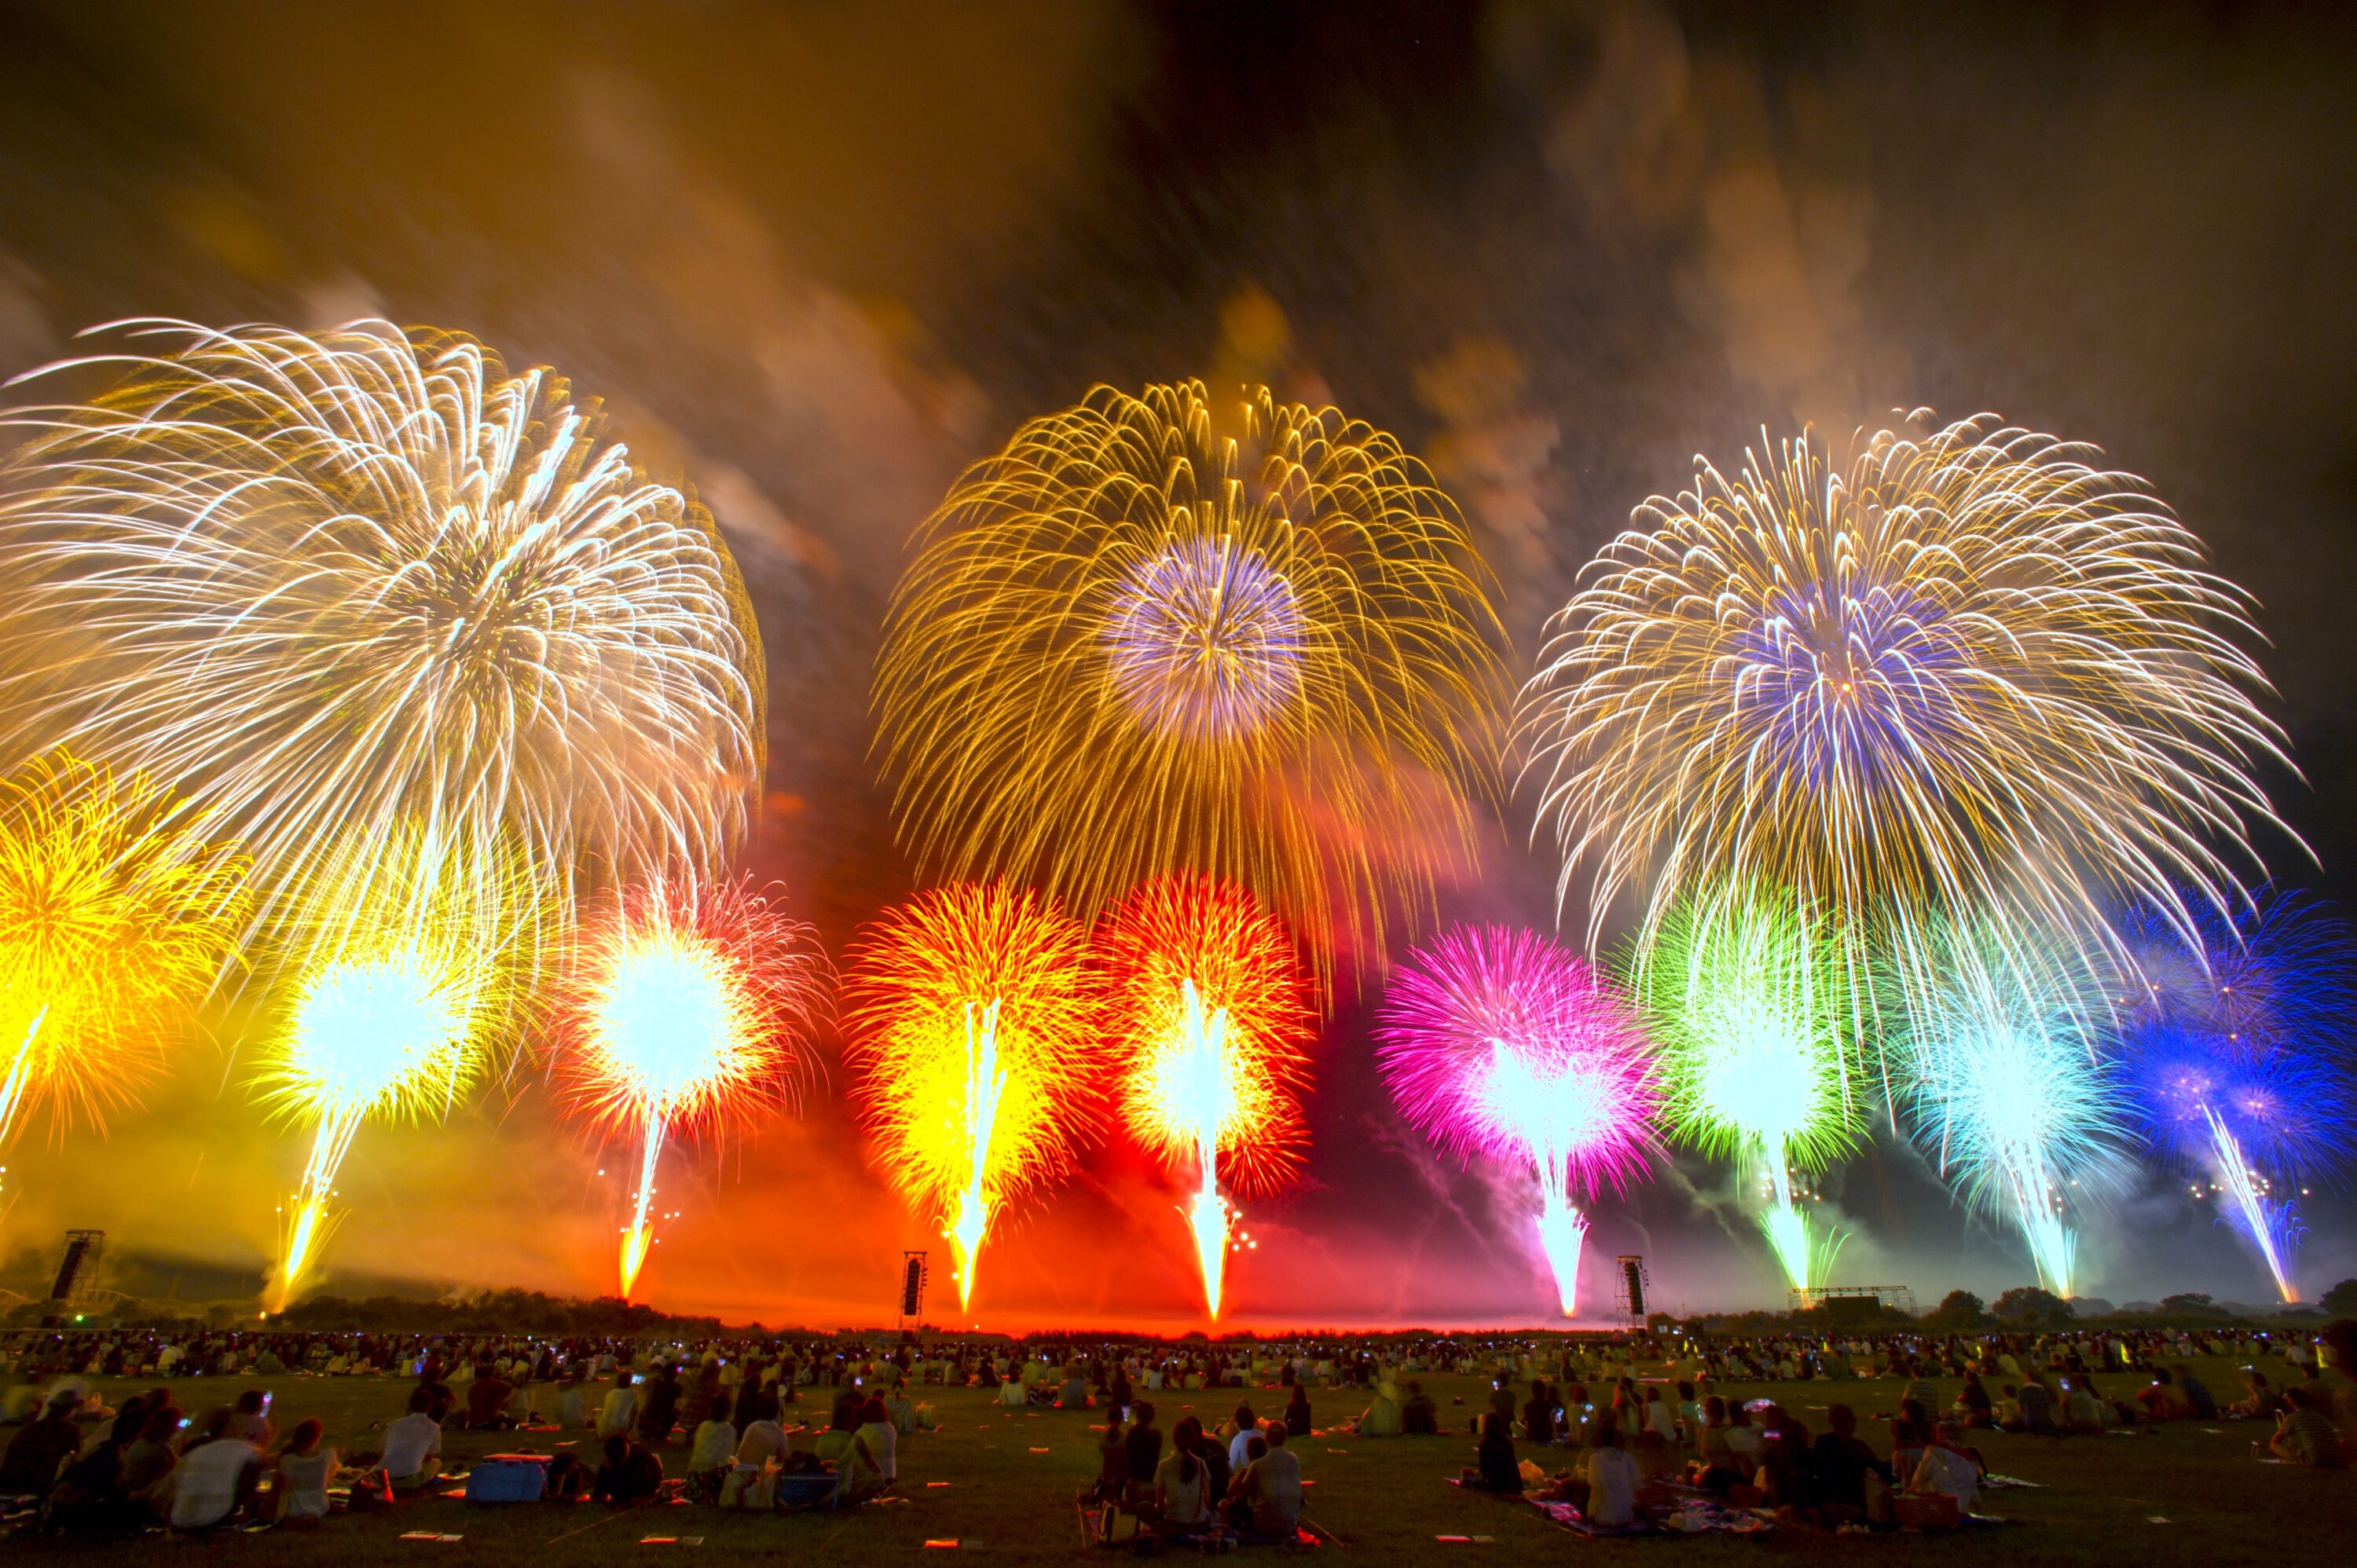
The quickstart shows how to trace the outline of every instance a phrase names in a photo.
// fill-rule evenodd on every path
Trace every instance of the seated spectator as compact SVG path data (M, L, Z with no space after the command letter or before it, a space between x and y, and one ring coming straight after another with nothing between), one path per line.
M1163 1444L1163 1434L1154 1424L1156 1411L1151 1402L1136 1402L1132 1407L1134 1422L1123 1439L1125 1460L1125 1483L1120 1501L1133 1511L1144 1511L1152 1506ZM1109 1419L1109 1432L1117 1424Z
M165 1483L178 1463L178 1454L174 1444L186 1423L179 1409L167 1402L148 1410L137 1437L123 1449L122 1489L127 1500L140 1504L150 1503L158 1486Z
M1078 1364L1066 1369L1066 1375L1055 1398L1055 1408L1061 1410L1073 1410L1088 1408L1088 1389Z
M1846 1404L1835 1403L1827 1408L1828 1433L1817 1438L1811 1451L1809 1466L1814 1503L1827 1522L1852 1522L1864 1520L1867 1507L1865 1482L1867 1476L1876 1476L1886 1487L1894 1484L1893 1472L1856 1433L1857 1422L1854 1411Z
M907 1436L919 1430L917 1408L908 1392L905 1380L895 1379L889 1397L885 1402L888 1417L898 1435Z
M1256 1536L1288 1541L1296 1535L1301 1508L1302 1489L1298 1456L1286 1446L1288 1432L1281 1422L1267 1422L1256 1435L1265 1450L1253 1458L1232 1485L1231 1493L1248 1511L1248 1527Z
M2342 1469L2347 1466L2336 1429L2316 1408L2304 1389L2296 1387L2285 1391L2283 1409L2277 1416L2277 1430L2267 1446L2275 1456L2295 1465L2319 1469Z
M673 1432L678 1423L677 1417L685 1391L679 1380L676 1367L666 1363L657 1376L646 1388L639 1411L637 1428L640 1439L651 1448L659 1448L667 1444Z
M634 1374L626 1368L615 1372L611 1387L602 1402L597 1423L597 1430L601 1438L630 1433L636 1425L640 1392L634 1386Z
M660 1493L663 1480L662 1464L647 1445L623 1433L606 1436L603 1446L604 1460L597 1473L590 1490L591 1499L622 1507L650 1500Z
M2274 1416L2286 1408L2286 1403L2264 1374L2254 1370L2245 1384L2245 1397L2232 1407L2231 1413L2248 1419L2260 1419Z
M275 1516L281 1520L314 1523L325 1518L329 1509L327 1489L339 1470L337 1452L322 1445L323 1427L321 1421L312 1417L298 1423L289 1434L276 1459Z
M490 1361L484 1361L478 1366L467 1393L466 1429L473 1431L504 1430L511 1424L506 1407L515 1387L498 1374Z
M441 1474L442 1429L430 1413L436 1400L430 1389L423 1385L412 1391L408 1412L387 1426L381 1463L394 1491L421 1491Z
M231 1434L264 1449L275 1437L275 1429L266 1414L273 1396L268 1391L250 1389L240 1393L233 1409Z
M0 1458L0 1496L47 1496L63 1466L80 1453L82 1434L73 1417L78 1400L69 1393L51 1399L43 1406L42 1413L17 1432Z
M1506 1421L1493 1410L1482 1417L1481 1434L1476 1449L1476 1465L1461 1472L1461 1485L1502 1495L1519 1496L1524 1490L1518 1460Z
M1411 1380L1407 1385L1408 1396L1401 1407L1401 1431L1407 1435L1440 1435L1441 1431L1437 1419L1437 1409L1432 1401L1425 1395L1418 1381Z
M1354 1424L1357 1435L1372 1437L1390 1437L1401 1435L1404 1430L1403 1408L1394 1384L1386 1381L1380 1384L1374 1400Z
M724 1480L736 1463L738 1435L730 1419L732 1402L726 1395L711 1395L705 1406L705 1418L696 1426L692 1436L685 1477L686 1496L696 1502L717 1503Z
M2175 1383L2191 1407L2193 1417L2205 1421L2217 1419L2217 1408L2214 1399L2206 1386L2193 1372L2189 1365L2179 1363L2175 1369Z
M560 1427L566 1430L583 1430L591 1424L588 1412L587 1366L583 1362L576 1362L569 1369L559 1395L557 1421Z
M834 1499L836 1504L856 1502L881 1491L885 1479L878 1459L861 1435L861 1402L856 1392L844 1391L834 1401L830 1427L814 1440L814 1450L820 1459L833 1464L838 1480Z
M1596 1446L1586 1455L1580 1478L1587 1483L1582 1515L1589 1524L1601 1528L1620 1528L1634 1521L1639 1473L1634 1458L1620 1448L1617 1424L1609 1413L1598 1418L1596 1427Z
M1964 1376L1964 1383L1952 1407L1957 1420L1965 1426L1975 1428L1991 1428L1996 1424L1994 1403L1976 1372L1967 1371Z
M173 1530L186 1531L208 1530L228 1522L246 1503L261 1479L265 1465L263 1450L236 1434L236 1412L226 1407L212 1412L204 1429L205 1438L184 1454L175 1470L169 1522Z
M783 1465L790 1445L779 1419L780 1404L776 1394L765 1391L755 1396L753 1419L745 1425L735 1456L737 1464L766 1469L773 1465Z
M1556 1404L1552 1391L1543 1379L1532 1380L1530 1397L1522 1406L1521 1416L1523 1434L1526 1440L1539 1444L1553 1444L1559 1433Z
M1211 1529L1212 1493L1209 1485L1210 1471L1198 1452L1205 1440L1199 1419L1188 1414L1173 1429L1170 1453L1157 1465L1155 1476L1154 1515L1163 1533L1177 1535L1200 1534Z
M2114 1412L2092 1387L2090 1380L2083 1374L2065 1380L2066 1392L2063 1403L2062 1423L2067 1430L2079 1434L2098 1434L2116 1423Z
M2194 1414L2191 1402L2175 1383L2171 1373L2166 1368L2155 1368L2147 1387L2138 1391L2135 1397L2147 1421L2157 1422L2190 1419Z
M1288 1432L1300 1436L1307 1436L1312 1432L1313 1423L1311 1409L1304 1385L1297 1381L1293 1386L1282 1419Z
M1245 1462L1245 1450L1250 1439L1259 1432L1260 1423L1249 1403L1239 1403L1232 1418L1225 1430L1228 1440L1228 1454L1232 1470L1241 1471Z
M871 1395L861 1405L858 1434L871 1453L886 1486L897 1481L897 1433L881 1397ZM1108 1431L1112 1430L1118 1423L1108 1421Z

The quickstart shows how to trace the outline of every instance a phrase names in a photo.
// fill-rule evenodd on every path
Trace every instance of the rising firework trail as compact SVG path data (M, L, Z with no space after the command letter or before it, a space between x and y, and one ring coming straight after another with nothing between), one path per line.
M1838 940L1795 898L1709 893L1683 903L1665 918L1652 946L1638 950L1631 961L1631 981L1659 1047L1667 1118L1676 1134L1706 1151L1728 1156L1763 1180L1761 1227L1791 1286L1796 1290L1824 1283L1840 1243L1839 1235L1814 1236L1794 1197L1793 1171L1823 1169L1854 1147L1861 1126L1857 1107L1846 1090L1846 1064L1857 1005Z
M1378 1064L1405 1115L1429 1138L1461 1159L1491 1158L1534 1165L1542 1196L1537 1234L1555 1278L1562 1315L1576 1316L1577 1274L1587 1223L1580 1206L1608 1186L1617 1192L1643 1171L1661 1148L1656 1124L1660 1095L1651 1062L1651 1047L1631 1001L1582 958L1536 932L1494 926L1451 931L1413 957L1390 980L1379 1031Z
M1781 888L1900 955L1909 993L1937 979L1922 955L1935 924L1992 919L2029 942L2046 930L2090 931L2098 948L2115 944L2106 918L2123 897L2142 897L2190 932L2194 908L2231 906L2255 860L2246 839L2252 823L2275 821L2255 773L2286 761L2281 732L2259 709L2267 683L2241 646L2254 639L2246 595L2208 571L2201 542L2136 478L2090 466L2094 452L1981 417L1914 439L1885 431L1868 440L1846 472L1833 472L1805 435L1726 473L1706 463L1686 495L1650 500L1587 569L1517 703L1516 733L1561 856L1560 898L1585 875L1591 942L1616 905L1633 904L1648 936L1680 899L1709 887Z
M1042 897L999 884L964 884L931 891L878 921L863 940L846 974L845 1013L864 1114L888 1176L912 1202L939 1215L954 1252L961 1311L970 1308L981 1250L999 1217L1069 1172L1105 1108L1102 982L1086 961L1084 929Z
M78 1119L102 1129L105 1110L130 1101L163 1070L168 1053L223 965L243 917L242 862L211 836L202 817L141 779L119 779L104 768L55 756L36 761L0 788L0 1149L12 1140L27 1112L46 1110L60 1131Z
M713 884L676 879L634 889L616 899L585 929L579 972L567 989L555 1069L567 1104L598 1140L627 1139L640 1148L630 1223L622 1230L619 1257L619 1294L629 1299L654 1240L652 1205L661 1155L669 1137L723 1135L789 1103L811 1065L807 1039L824 1008L827 970L811 928L784 915L781 896L755 891L748 881Z
M748 601L708 515L682 490L651 480L561 379L542 369L513 374L473 338L367 322L311 336L264 326L220 331L170 322L134 324L121 349L41 371L37 387L103 386L87 401L9 411L0 427L14 446L0 478L0 736L24 753L65 746L186 798L250 853L262 929L288 973L324 958L341 940L319 908L367 909L382 902L374 877L394 856L350 853L352 839L418 824L448 858L436 875L495 866L516 845L543 865L630 875L663 864L717 866L740 834L762 769L762 664ZM319 885L329 862L361 880L348 888Z
M1202 877L1173 877L1149 882L1109 910L1098 928L1097 951L1107 976L1110 1024L1125 1058L1118 1091L1124 1120L1145 1150L1191 1181L1194 1191L1183 1208L1196 1251L1209 1316L1216 1321L1223 1303L1226 1258L1236 1232L1230 1194L1272 1191L1297 1170L1307 1134L1299 1100L1308 1082L1305 1050L1314 1022L1296 948L1281 923L1241 888Z
M1045 886L1087 917L1143 879L1175 872L1211 875L1244 886L1303 931L1322 971L1345 942L1379 953L1388 910L1422 918L1438 877L1467 863L1477 837L1473 800L1491 793L1501 637L1461 515L1392 437L1338 413L1278 402L1264 388L1224 404L1190 381L1131 396L1100 386L1078 408L1024 425L1002 452L966 473L927 524L889 611L873 699L899 837L923 866L958 876L1003 875Z

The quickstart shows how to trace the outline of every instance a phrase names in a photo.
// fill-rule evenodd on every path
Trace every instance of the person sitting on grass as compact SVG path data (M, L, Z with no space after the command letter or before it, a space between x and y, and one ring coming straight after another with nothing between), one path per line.
M737 1461L737 1432L729 1419L733 1402L725 1395L713 1394L705 1403L705 1417L694 1430L685 1477L685 1494L695 1502L717 1503L723 1481Z
M468 1386L466 1429L472 1431L504 1430L510 1423L506 1408L514 1386L498 1375L490 1360L485 1360L477 1366L473 1380Z
M240 1394L233 1408L231 1434L264 1449L275 1435L275 1431L266 1413L272 1394L262 1389L247 1389Z
M1200 1420L1191 1414L1181 1418L1173 1429L1170 1453L1161 1460L1155 1472L1153 1514L1161 1533L1174 1537L1206 1534L1212 1527L1212 1493L1209 1484L1211 1471L1200 1454L1205 1441Z
M640 1438L651 1448L660 1448L667 1444L674 1428L684 1391L674 1365L666 1362L652 1382L648 1385L639 1413L637 1426Z
M79 1454L82 1436L74 1418L75 1399L70 1394L50 1399L42 1408L42 1413L14 1434L0 1460L0 1496L46 1496L66 1463Z
M1586 1485L1578 1501L1584 1518L1590 1525L1609 1529L1624 1527L1633 1522L1636 1492L1641 1478L1635 1459L1621 1448L1617 1423L1608 1412L1599 1416L1595 1428L1596 1446L1586 1455L1579 1477Z
M1809 1471L1820 1521L1831 1525L1864 1521L1867 1507L1865 1480L1871 1474L1888 1487L1894 1485L1894 1472L1857 1434L1857 1417L1850 1406L1837 1402L1827 1407L1828 1432L1816 1439L1810 1452Z
M215 1410L206 1421L204 1441L186 1451L174 1473L175 1481L169 1523L176 1531L207 1530L230 1521L252 1496L264 1470L264 1455L253 1444L235 1435L235 1412L226 1407Z
M2218 1412L2214 1399L2206 1386L2194 1373L2189 1364L2179 1362L2174 1369L2176 1387L2180 1391L2190 1406L2193 1417L2205 1421L2216 1419Z
M557 1421L560 1427L566 1430L581 1430L592 1425L588 1412L587 1365L577 1360L568 1369L559 1395Z
M611 1387L601 1403L596 1425L600 1439L628 1434L636 1426L640 1391L634 1387L635 1375L628 1367L616 1370Z
M1403 1410L1395 1385L1386 1380L1379 1385L1373 1402L1351 1426L1356 1435L1367 1437L1394 1437L1403 1434Z
M2232 1407L2230 1413L2246 1419L2261 1419L2276 1415L2286 1408L2285 1402L2265 1375L2253 1369L2245 1385L2245 1397Z
M1240 1402L1231 1421L1222 1431L1228 1441L1228 1454L1232 1470L1241 1471L1246 1460L1245 1451L1250 1439L1259 1432L1260 1423L1249 1403Z
M862 1402L857 1433L872 1455L886 1484L897 1482L897 1433L891 1422L883 1399L877 1395L870 1395Z
M1082 1376L1079 1365L1075 1363L1068 1367L1055 1401L1055 1408L1061 1410L1075 1410L1089 1408L1089 1392L1086 1381Z
M603 1445L604 1460L597 1473L590 1492L591 1499L617 1506L627 1506L651 1500L660 1493L664 1477L661 1461L646 1444L623 1433L607 1436Z
M1526 1440L1538 1444L1552 1444L1557 1436L1556 1403L1552 1391L1543 1379L1534 1379L1531 1383L1531 1394L1521 1409L1523 1434Z
M136 1438L123 1449L122 1489L127 1500L152 1512L157 1487L168 1485L168 1478L179 1457L174 1443L180 1434L184 1419L181 1411L167 1400L149 1408Z
M1437 1409L1433 1402L1424 1393L1418 1381L1411 1380L1407 1385L1407 1397L1401 1408L1401 1430L1405 1435L1439 1435L1443 1433L1437 1420Z
M1288 1432L1297 1435L1307 1435L1312 1432L1313 1421L1311 1409L1305 1386L1297 1380L1293 1386L1282 1419Z
M1476 1465L1460 1472L1460 1486L1503 1495L1519 1496L1524 1488L1508 1423L1499 1413L1491 1410L1482 1417L1481 1434L1476 1449Z
M838 1504L861 1501L882 1491L884 1477L880 1463L861 1434L861 1400L855 1391L840 1392L834 1403L830 1426L814 1440L813 1448L819 1459L833 1464L837 1481L834 1501Z
M307 1418L291 1429L276 1458L275 1514L279 1520L314 1526L328 1513L328 1487L339 1470L337 1451L322 1446L323 1424L317 1418Z
M1162 1455L1163 1434L1154 1424L1157 1411L1150 1402L1138 1401L1132 1406L1133 1423L1123 1440L1126 1465L1123 1503L1134 1512L1145 1513L1153 1507L1156 1481ZM1115 1423L1108 1420L1109 1432Z
M2277 1428L2268 1445L2269 1454L2288 1463L2316 1469L2346 1469L2338 1433L2330 1421L2319 1411L2303 1388L2293 1387L2284 1393L2284 1407L2277 1416Z
M395 1492L422 1490L441 1474L442 1429L430 1413L436 1400L431 1389L422 1385L412 1391L408 1412L387 1426L381 1464Z
M1297 1532L1303 1497L1298 1456L1286 1446L1288 1434L1281 1421L1265 1423L1252 1441L1260 1450L1231 1485L1231 1494L1238 1506L1235 1516L1239 1527L1265 1539L1290 1541Z
M782 1465L791 1446L779 1419L780 1408L777 1394L765 1391L756 1395L753 1404L753 1418L745 1425L735 1455L735 1463L765 1470L773 1465Z
M1954 1418L1965 1426L1973 1428L1992 1428L1996 1423L1993 1402L1976 1372L1968 1370L1964 1375L1964 1382L1951 1408Z

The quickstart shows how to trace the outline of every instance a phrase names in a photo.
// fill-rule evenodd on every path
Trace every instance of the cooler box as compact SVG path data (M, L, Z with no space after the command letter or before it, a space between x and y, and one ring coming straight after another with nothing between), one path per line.
M465 1491L466 1501L479 1503L536 1503L544 1498L551 1455L502 1455L488 1456L477 1461L468 1477Z

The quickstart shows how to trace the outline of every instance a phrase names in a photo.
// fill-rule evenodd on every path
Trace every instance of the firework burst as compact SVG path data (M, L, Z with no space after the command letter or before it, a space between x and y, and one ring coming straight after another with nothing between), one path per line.
M322 873L336 887L367 890L364 897L319 913L300 945L316 955L296 980L292 1006L264 1048L256 1082L274 1115L313 1126L312 1147L296 1191L284 1208L280 1260L271 1285L272 1309L283 1311L312 1273L339 1218L333 1206L337 1178L360 1130L369 1122L412 1123L445 1117L468 1098L527 1025L526 1004L538 964L545 882L511 841L491 840L479 864L473 847L453 847L430 829L412 823L387 834L356 836Z
M102 1129L105 1111L132 1100L161 1072L175 1033L186 1027L227 956L243 915L242 863L210 837L205 819L138 777L120 781L106 768L61 757L38 760L0 789L0 1147L5 1146L28 1112L46 1108L60 1131L78 1119Z
M1654 942L1632 959L1631 977L1661 1051L1656 1062L1666 1086L1665 1114L1676 1134L1697 1146L1758 1170L1769 1201L1760 1222L1791 1285L1797 1290L1824 1283L1840 1238L1814 1238L1794 1198L1793 1171L1821 1170L1854 1148L1861 1128L1858 1108L1846 1090L1846 1063L1857 1002L1838 940L1796 899L1709 894L1683 902L1663 919Z
M1629 1000L1584 960L1542 935L1499 926L1452 931L1410 960L1393 978L1384 1003L1377 1061L1402 1112L1429 1138L1458 1156L1517 1161L1535 1167L1542 1195L1538 1235L1555 1277L1563 1316L1575 1316L1578 1264L1587 1224L1577 1200L1591 1201L1608 1186L1617 1192L1643 1170L1661 1148L1656 1125L1659 1098L1645 1034Z
M472 338L364 323L312 337L267 327L221 330L149 322L131 337L167 344L159 356L125 350L50 368L49 378L110 377L110 389L85 403L15 410L0 424L19 442L0 487L0 733L27 751L59 746L148 776L210 813L252 854L262 917L279 929L328 904L357 910L380 901L371 876L389 857L327 853L350 835L421 822L455 867L496 865L511 841L547 865L630 873L656 864L717 865L739 832L761 769L761 661L748 603L708 515L681 490L651 482L562 380L541 369L512 375ZM355 887L321 888L318 866L328 858L364 879ZM287 955L296 969L325 950L317 940Z
M2021 1233L2044 1288L2066 1299L2074 1294L2076 1233L2069 1222L2072 1197L2097 1195L2119 1176L2128 1136L2115 1076L2095 1048L2108 1007L2081 953L2066 943L2028 949L2007 929L1983 925L1936 931L1927 951L1943 980L1909 1009L1898 1032L1915 1133L1969 1204L2011 1219Z
M719 1135L790 1103L811 1063L806 1042L823 1008L826 966L811 928L784 915L780 901L744 882L707 884L682 878L630 890L586 931L580 969L565 1001L564 1046L554 1064L564 1100L595 1139L636 1141L641 1151L630 1223L623 1230L619 1254L620 1294L630 1297L653 1240L651 1206L660 1155L668 1136Z
M930 521L891 608L873 698L901 838L923 865L960 876L996 874L1040 882L1087 914L1148 876L1190 871L1240 882L1308 933L1321 966L1342 940L1379 951L1387 910L1428 911L1435 878L1470 855L1476 825L1468 797L1489 793L1500 632L1460 515L1389 435L1328 410L1278 403L1263 388L1235 407L1218 410L1200 382L1129 396L1101 386L1079 408L1025 425L1001 454L967 472ZM1105 781L1124 786L1115 811Z
M2344 1131L2351 1112L2348 1053L2357 1020L2346 934L2321 908L2296 897L2276 896L2233 924L2212 916L2201 922L2201 945L2189 950L2162 921L2144 921L2127 1001L2124 1044L2129 1079L2151 1143L2171 1160L2207 1174L2234 1223L2260 1253L2283 1300L2298 1301L2297 1252L2302 1230L2294 1201L2276 1195L2275 1185L2330 1174L2346 1161Z
M1705 463L1692 492L1651 501L1590 566L1518 701L1516 729L1562 854L1561 898L1587 866L1590 941L1616 901L1634 899L1650 930L1682 895L1705 886L1778 887L1919 956L1932 921L1995 918L2018 930L2106 930L2104 916L2121 896L2143 897L2190 929L2180 877L2199 901L2223 906L2237 895L2251 822L2274 820L2253 769L2284 760L2281 732L2255 706L2266 682L2237 644L2252 635L2245 595L2207 571L2201 543L2135 478L2090 467L2091 450L1975 418L1916 440L1881 432L1837 475L1803 436L1728 475Z
M965 884L931 891L879 921L866 939L846 976L845 1011L867 1123L887 1173L910 1201L940 1215L956 1256L961 1311L970 1307L981 1248L997 1217L1066 1173L1088 1139L1105 1070L1102 999L1081 926L1038 895L996 884Z
M1196 1190L1184 1211L1193 1236L1209 1313L1216 1320L1222 1303L1225 1261L1237 1218L1226 1195L1273 1191L1296 1171L1308 1136L1299 1098L1308 1086L1307 1046L1315 1025L1297 950L1283 925L1242 888L1201 876L1160 878L1136 890L1105 913L1095 944L1108 978L1108 1015L1118 1047L1127 1058L1119 1092L1121 1112L1135 1138L1157 1159L1191 1176Z

